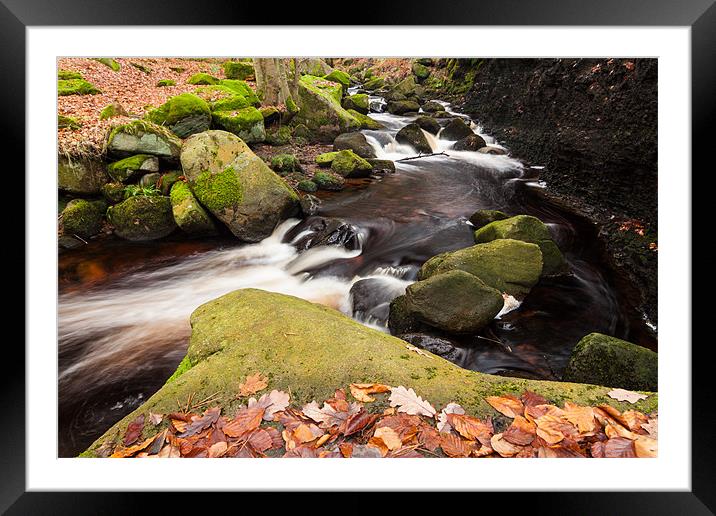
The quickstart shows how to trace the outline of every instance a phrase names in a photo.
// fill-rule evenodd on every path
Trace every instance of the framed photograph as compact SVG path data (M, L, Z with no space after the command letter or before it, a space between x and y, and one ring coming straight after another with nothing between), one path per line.
M455 5L425 19L413 3L404 12L386 7L376 26L340 26L298 18L289 25L252 25L259 8L217 19L221 2L201 11L153 4L116 5L3 1L3 63L17 85L5 93L7 149L25 148L26 278L25 367L9 368L2 381L7 427L0 509L9 513L124 513L134 506L122 491L409 491L537 491L529 496L555 497L570 514L609 513L618 505L647 514L711 514L713 469L704 350L692 348L691 235L692 169L705 161L714 102L716 10L709 1L590 4Z

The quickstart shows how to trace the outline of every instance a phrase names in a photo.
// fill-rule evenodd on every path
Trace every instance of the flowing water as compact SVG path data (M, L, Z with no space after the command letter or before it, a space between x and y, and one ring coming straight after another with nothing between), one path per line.
M132 243L109 239L60 255L59 286L59 456L75 456L110 426L139 405L162 385L185 355L190 330L188 316L199 305L235 289L250 287L288 294L330 306L385 332L388 301L401 293L414 280L421 263L439 253L473 245L472 229L467 219L477 209L499 209L511 214L526 213L544 219L569 263L571 274L541 281L521 304L512 302L486 331L452 341L457 350L450 358L460 366L482 372L542 379L559 379L574 344L587 333L597 331L627 338L655 349L655 337L631 307L628 293L615 287L616 281L600 263L594 229L587 223L546 203L538 194L543 185L535 180L535 170L506 155L450 151L452 143L426 133L434 151L448 154L395 163L397 173L355 182L348 189L324 197L319 216L340 218L355 228L357 244L352 246L318 246L304 251L297 243L309 233L296 218L279 224L272 236L259 243L247 245L225 237L192 242L168 239L162 242ZM414 118L372 113L387 129L364 132L380 158L396 160L416 154L411 148L395 143L394 134ZM354 309L350 288L363 278L376 305L370 314ZM380 99L370 98L375 109L382 109ZM487 135L482 135L490 145L500 146Z

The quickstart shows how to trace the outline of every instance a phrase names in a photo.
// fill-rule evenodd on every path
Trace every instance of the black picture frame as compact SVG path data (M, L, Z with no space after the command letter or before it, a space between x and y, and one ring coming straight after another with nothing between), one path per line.
M370 17L366 11L365 23L374 25L432 25L661 26L683 26L691 28L692 117L692 170L711 171L713 167L709 154L713 146L710 129L714 119L716 96L716 7L713 0L603 0L599 2L568 0L493 0L476 2L456 1L442 7L415 0L401 0L374 6ZM12 74L11 88L7 83L1 103L4 143L7 149L23 149L25 137L25 108L26 26L147 25L216 25L252 25L254 20L269 21L276 25L292 24L333 25L340 15L333 7L324 9L321 2L312 2L315 8L290 12L281 20L276 13L266 13L262 3L236 3L225 0L203 3L200 8L186 0L126 0L119 2L104 0L0 0L0 69ZM691 454L692 488L691 492L593 493L510 493L511 506L529 503L530 513L573 514L713 514L716 510L713 434L714 413L710 403L714 390L707 368L711 367L707 357L709 342L692 347L692 448L683 451ZM145 508L146 496L132 497L122 493L25 492L25 367L25 355L20 349L12 368L6 367L0 377L4 444L0 448L0 466L4 473L0 486L0 510L12 514L114 514ZM16 252L7 267L18 269L25 256L23 252ZM688 349L689 343L667 343ZM175 495L166 493L159 498L160 502ZM23 158L17 167L26 167ZM484 507L485 499L481 497L479 505Z

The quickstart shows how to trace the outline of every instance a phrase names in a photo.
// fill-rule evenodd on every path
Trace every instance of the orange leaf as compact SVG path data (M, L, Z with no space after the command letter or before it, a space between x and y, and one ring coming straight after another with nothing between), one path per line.
M513 418L517 415L523 415L524 411L524 406L521 400L514 396L508 395L503 396L491 396L484 399L497 411L508 417Z
M455 458L456 457L468 457L472 452L474 448L474 442L466 441L454 434L450 433L440 433L440 445L445 455Z
M351 383L349 387L353 397L362 402L372 402L376 399L370 396L369 394L381 393L390 391L390 387L382 384L369 383L355 384Z
M240 437L258 428L264 414L264 408L260 407L254 407L252 408L242 408L236 415L234 419L225 424L222 429L225 434L230 437Z
M500 456L505 457L511 457L517 454L522 450L522 446L518 446L507 441L503 438L503 434L499 433L492 436L490 446L493 450L497 452Z
M521 416L516 416L509 428L503 433L503 439L513 444L524 446L529 445L533 441L536 434L536 425Z
M451 413L447 415L447 422L463 437L470 440L479 440L483 444L489 444L493 431L492 426L487 424L476 418L461 414Z
M403 444L400 437L392 428L388 427L380 427L375 430L374 434L374 438L381 439L387 448L392 451L400 448Z
M248 376L246 382L239 385L240 393L239 391L240 396L247 396L252 395L264 389L268 386L268 378L258 372Z

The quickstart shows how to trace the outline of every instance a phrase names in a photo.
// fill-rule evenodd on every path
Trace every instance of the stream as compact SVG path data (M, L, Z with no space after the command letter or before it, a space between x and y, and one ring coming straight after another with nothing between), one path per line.
M388 302L415 280L419 266L435 254L474 245L469 216L478 209L498 209L510 214L531 214L545 221L569 264L570 274L541 280L521 304L503 313L482 333L451 339L456 351L449 358L461 367L481 372L537 379L559 379L575 343L589 332L603 332L656 349L656 336L633 307L629 296L601 262L594 226L547 202L540 196L539 167L530 167L507 155L495 155L449 150L453 143L426 133L433 150L449 154L396 163L396 173L353 182L343 191L323 194L319 216L342 219L356 231L352 246L320 246L304 250L298 243L310 233L298 218L282 222L270 237L256 244L242 244L228 237L188 241L177 235L157 242L134 243L111 238L95 241L79 250L59 254L58 340L59 404L59 457L76 456L117 421L136 408L161 387L185 355L190 333L189 316L197 306L236 289L251 287L287 294L330 306L378 330L386 331ZM411 148L395 143L394 133L415 118L371 112L387 129L363 131L379 158L395 160L416 155ZM371 309L354 311L350 287L364 279L363 299ZM491 145L500 146L473 123L473 128ZM372 98L372 104L380 107L381 99Z

